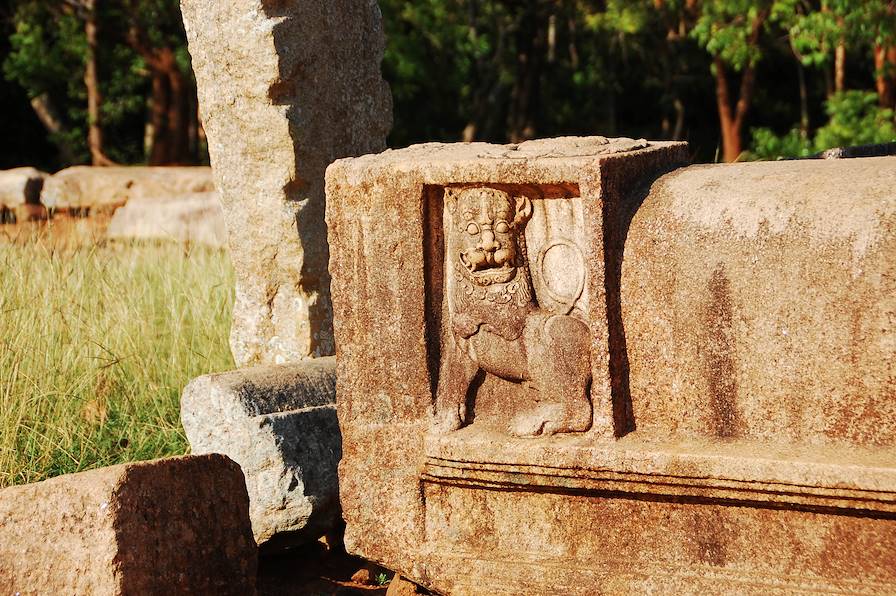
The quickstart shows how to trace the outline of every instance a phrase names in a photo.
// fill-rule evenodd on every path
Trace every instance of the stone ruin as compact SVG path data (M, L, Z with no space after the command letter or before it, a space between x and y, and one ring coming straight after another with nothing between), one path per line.
M896 158L688 166L685 144L596 138L537 141L510 146L432 144L336 162L326 173L337 363L337 403L344 448L339 474L347 550L381 564L431 589L444 594L730 593L891 593L896 590L896 394L893 375L896 304Z
M543 140L508 146L431 144L338 161L327 170L325 226L323 172L332 159L382 150L391 119L389 94L378 70L384 41L376 3L182 0L216 180L222 196L238 283L232 350L240 370L197 378L183 392L182 421L195 455L80 474L0 492L0 586L48 591L147 591L173 586L196 592L253 593L257 546L277 550L305 543L346 523L345 548L441 594L686 592L741 593L896 592L896 401L894 377L896 158L690 166L686 144L597 137ZM64 526L65 540L50 539Z

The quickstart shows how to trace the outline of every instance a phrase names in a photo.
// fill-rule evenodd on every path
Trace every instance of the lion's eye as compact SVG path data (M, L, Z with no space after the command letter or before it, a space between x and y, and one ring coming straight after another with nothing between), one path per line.
M479 233L479 227L476 223L470 222L466 229L467 233L471 235L475 235Z
M504 234L509 232L509 226L507 222L503 221L498 221L495 227L495 231L498 233Z

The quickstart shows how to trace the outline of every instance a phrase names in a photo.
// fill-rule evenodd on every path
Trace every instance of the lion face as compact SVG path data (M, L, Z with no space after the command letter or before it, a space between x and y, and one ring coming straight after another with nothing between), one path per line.
M531 214L531 202L525 197L515 199L505 192L489 188L473 188L460 191L456 196L456 203L448 206L453 215L451 233L454 237L454 246L457 250L460 263L465 267L474 283L481 286L508 282L514 278L518 267L519 249L518 237Z

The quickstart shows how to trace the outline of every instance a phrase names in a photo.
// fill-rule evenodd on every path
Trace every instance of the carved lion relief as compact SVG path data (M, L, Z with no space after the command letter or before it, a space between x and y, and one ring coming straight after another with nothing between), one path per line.
M449 433L468 423L467 396L471 383L480 371L524 386L535 394L534 406L512 416L508 431L515 436L535 436L588 430L592 421L592 409L588 394L591 379L590 330L580 313L572 313L584 289L584 262L574 264L578 267L565 292L553 291L550 273L543 268L558 256L577 249L575 243L564 238L548 239L535 259L531 260L527 250L526 227L533 215L533 201L525 196L514 196L502 190L487 187L446 189L444 214L448 316L436 401L436 430ZM535 288L539 287L552 308L541 306ZM531 267L535 263L538 283L534 285Z

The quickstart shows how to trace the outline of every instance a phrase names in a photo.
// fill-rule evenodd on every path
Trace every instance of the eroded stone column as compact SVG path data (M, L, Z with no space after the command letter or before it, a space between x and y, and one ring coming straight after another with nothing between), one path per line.
M333 353L332 318L329 288L327 233L324 221L324 171L337 158L381 151L392 122L391 94L379 70L385 44L380 13L376 0L182 0L182 10L199 91L199 100L211 158L228 225L231 253L238 278L230 344L237 364L280 363Z

